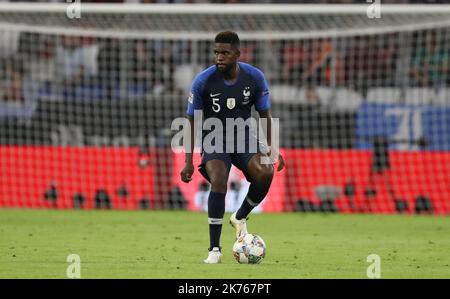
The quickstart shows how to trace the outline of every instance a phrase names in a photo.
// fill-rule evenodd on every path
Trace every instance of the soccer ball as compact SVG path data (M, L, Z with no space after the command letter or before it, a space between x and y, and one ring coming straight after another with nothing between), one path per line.
M233 246L233 255L237 261L242 264L257 264L261 262L264 258L266 253L266 247L265 243L261 237L255 234L246 234L246 235L239 237L236 241Z

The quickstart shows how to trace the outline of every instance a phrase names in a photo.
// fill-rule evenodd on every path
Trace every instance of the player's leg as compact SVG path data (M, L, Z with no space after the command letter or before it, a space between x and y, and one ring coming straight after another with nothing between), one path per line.
M266 155L261 153L255 153L248 163L247 169L245 171L246 176L251 178L251 183L246 198L237 212L236 217L238 220L246 218L253 208L260 204L267 194L269 190L273 177L274 173L274 169L272 164L261 164L261 158Z
M218 156L203 163L204 167L202 172L211 185L211 190L208 199L208 218L210 238L209 256L205 261L205 263L219 263L221 255L220 250L220 240L222 228L223 218L225 211L225 197L227 190L227 184L229 171L231 166L231 162L226 154Z
M227 190L227 185L229 168L223 160L211 160L206 163L206 170L210 179L211 189L208 200L208 214L210 229L210 248L216 247L220 247L220 238L224 213L225 213L225 197Z
M233 213L229 221L236 230L236 238L247 233L246 219L248 215L254 208L260 204L267 194L269 190L274 174L273 164L263 164L261 158L266 154L258 153L253 154L239 154L233 158L233 164L243 171L250 183L249 190L243 202L237 212Z

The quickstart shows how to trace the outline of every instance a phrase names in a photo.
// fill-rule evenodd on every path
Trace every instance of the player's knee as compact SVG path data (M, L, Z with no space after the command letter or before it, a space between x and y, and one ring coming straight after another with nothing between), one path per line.
M274 169L273 165L263 165L265 166L263 172L264 179L267 180L271 181L274 175Z
M224 177L221 176L211 177L211 190L212 192L225 193L227 192L227 179Z
M260 165L259 170L258 168L257 176L256 180L260 182L264 182L271 181L274 175L274 172L273 165L267 164L263 164L265 165Z

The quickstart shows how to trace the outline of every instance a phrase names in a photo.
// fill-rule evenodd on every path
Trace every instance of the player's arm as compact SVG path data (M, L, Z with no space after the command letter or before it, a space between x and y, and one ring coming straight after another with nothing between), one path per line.
M186 149L185 158L185 165L183 169L180 174L181 178L182 181L187 183L191 181L194 170L193 159L193 155L195 138L194 117L189 115L187 116L190 126L190 141L189 148Z
M262 124L266 124L266 128L263 128L265 132L267 132L266 136L267 142L269 148L269 152L268 154L270 157L272 150L272 118L271 111L272 110L268 109L266 110L262 110L258 111L260 118L265 119L267 120ZM282 156L278 151L278 158L279 164L277 170L277 171L281 171L284 167L285 164Z
M190 96L188 100L187 117L190 127L190 141L189 148L186 149L185 158L185 165L183 169L180 174L182 181L187 183L192 180L192 176L194 172L193 157L194 148L195 144L195 136L196 132L194 124L194 114L196 110L201 110L203 105L201 95L201 89L202 81L197 77L193 82Z
M190 135L189 133L190 139L189 148L188 148L186 153L185 154L185 163L193 163L193 156L195 137L194 118L193 116L188 115L187 118L189 122L190 128Z
M259 114L260 118L267 120L262 124L266 125L265 132L267 132L266 137L269 148L269 152L268 155L271 156L272 150L277 150L274 154L277 155L278 153L278 158L279 164L277 170L280 171L284 168L285 163L283 158L279 152L278 149L272 149L272 117L270 108L269 93L268 85L265 78L264 74L259 70L254 73L255 78L258 88L258 92L255 104L255 107Z

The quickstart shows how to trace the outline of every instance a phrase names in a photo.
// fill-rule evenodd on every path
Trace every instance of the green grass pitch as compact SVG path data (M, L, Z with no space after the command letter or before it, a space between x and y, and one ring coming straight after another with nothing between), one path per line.
M281 214L250 214L249 231L263 236L267 246L267 258L259 265L241 265L234 261L231 250L234 239L232 228L226 223L223 227L222 235L223 257L222 264L214 265L201 264L206 255L209 239L206 214L180 211L71 211L2 209L0 213L0 278L65 278L68 265L67 256L74 253L81 257L81 278L367 278L366 273L368 265L367 255L378 254L381 259L381 278L450 278L450 218L432 216L304 214L289 213Z

